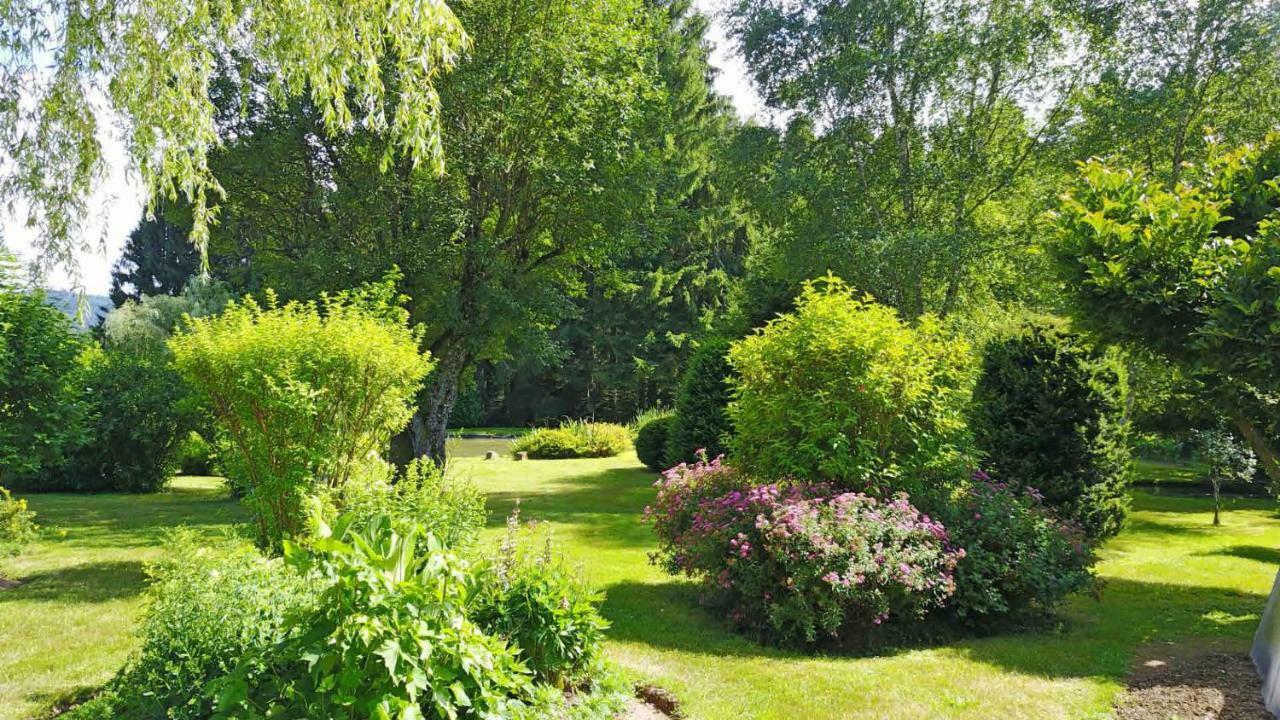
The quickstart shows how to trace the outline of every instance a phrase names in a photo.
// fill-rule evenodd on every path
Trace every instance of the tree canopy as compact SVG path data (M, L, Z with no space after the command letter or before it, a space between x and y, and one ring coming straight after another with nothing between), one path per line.
M448 5L441 0L218 0L196 3L150 0L80 3L39 0L8 0L0 5L0 158L0 200L37 229L42 261L73 267L89 196L104 176L103 136L107 118L119 119L128 158L152 197L182 198L192 207L191 241L203 248L223 188L209 166L209 154L226 139L217 134L214 80L222 70L276 107L303 96L313 103L326 130L344 134L359 126L387 137L383 163L399 158L438 169L443 167L439 97L434 84L467 48L470 39Z

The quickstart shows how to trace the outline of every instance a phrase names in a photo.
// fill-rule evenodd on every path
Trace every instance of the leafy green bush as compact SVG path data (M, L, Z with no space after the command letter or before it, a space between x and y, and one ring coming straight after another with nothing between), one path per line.
M152 492L165 486L179 465L179 450L195 422L188 389L180 376L174 371L165 355L157 349L124 350L92 348L84 353L77 379L84 391L87 410L87 431L79 444L70 451L66 464L40 484L40 490Z
M1091 538L1107 538L1118 532L1127 513L1129 468L1128 426L1124 410L1127 390L1122 366L1087 347L1080 338L1047 322L1029 322L1011 337L988 344L973 397L970 423L979 449L985 454L984 466L994 480L1039 491L1048 506L1063 517L1080 524Z
M196 720L210 717L213 708L204 686L239 666L243 658L261 653L287 637L287 618L314 606L314 588L299 574L276 559L268 560L246 544L211 543L187 529L170 536L167 560L150 569L153 577L144 614L137 630L142 647L114 679L98 704L109 703L112 712L106 717L126 717L135 720ZM259 669L248 669L255 676Z
M969 486L939 513L953 545L965 551L954 572L955 592L948 605L949 612L964 623L985 625L1009 615L1050 611L1069 594L1090 587L1095 580L1090 569L1096 560L1080 527L1058 519L1043 506L1035 490L1020 491L1004 483L996 483L979 471Z
M670 432L675 420L674 414L670 412L649 417L641 424L637 424L635 439L635 446L638 458L649 468L659 472L668 466L667 457L667 446Z
M38 527L35 523L36 512L29 510L25 499L14 498L6 488L0 486L0 556L17 554L23 547L35 540L38 534Z
M192 430L187 435L179 444L177 451L177 462L180 472L189 475L209 475L218 474L214 466L216 458L216 452L212 445L199 432Z
M67 449L78 443L83 435L83 415L82 394L73 380L84 341L73 333L70 320L60 311L46 304L43 293L8 287L0 281L0 449L0 483L15 488L38 488L48 473L62 465Z
M749 474L769 479L790 477L813 481L831 481L843 487L882 495L905 489L915 498L964 477L968 440L962 410L971 373L968 343L946 335L936 320L926 315L913 327L902 322L893 310L857 297L840 279L830 277L806 284L793 313L778 318L732 346L728 359L738 375L734 401L728 406L735 430L732 446L733 461Z
M726 452L732 427L727 408L731 399L732 369L727 358L729 342L717 339L705 342L691 355L680 379L675 408L675 419L668 433L665 461L667 465L696 461L698 450L703 449L709 457L713 458Z
M582 446L579 438L573 431L566 428L537 428L522 435L511 444L510 451L513 456L525 451L531 459L564 459L585 457L585 450Z
M348 515L329 527L322 523L310 548L287 543L285 555L290 565L325 585L313 612L298 616L287 638L263 654L245 659L233 672L213 684L221 716L248 718L410 718L505 717L533 694L531 680L516 651L501 640L487 634L467 617L467 606L476 588L476 576L467 562L446 551L433 539L428 541L429 553L418 554L417 528L404 536L393 529L391 520L383 515L357 527Z
M491 570L494 580L486 584L479 594L473 613L474 620L488 632L505 639L520 649L520 657L540 681L563 687L581 677L598 657L608 624L598 612L603 596L588 586L553 553L549 538L545 552L532 557L518 540L518 514L509 519L507 537Z
M398 306L392 277L382 283L304 303L276 304L270 292L265 308L250 299L230 305L220 316L197 319L170 340L176 366L216 416L220 462L230 481L240 489L255 518L259 543L278 548L284 538L297 535L303 526L302 499L319 488L340 488L369 454L385 447L391 435L404 427L413 412L411 403L431 364L419 349L420 331L407 328L407 313Z
M527 452L530 459L600 458L616 456L632 446L631 435L625 427L611 423L598 423L576 420L563 422L558 428L538 428L522 435L511 444L511 452L514 456L521 452Z
M412 461L394 478L388 472L372 473L368 479L352 480L330 499L341 512L351 516L356 524L368 523L381 514L391 518L394 529L403 534L420 525L446 548L462 548L471 544L484 526L486 521L485 498L475 486L464 478L449 475L429 459L421 458Z

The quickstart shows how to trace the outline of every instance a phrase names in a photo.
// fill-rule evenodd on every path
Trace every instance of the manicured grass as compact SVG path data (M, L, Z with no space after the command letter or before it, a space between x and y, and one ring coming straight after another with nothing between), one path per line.
M1203 484L1207 487L1205 466L1199 462L1190 462L1182 463L1158 460L1135 459L1133 481L1140 485L1167 486L1194 486Z
M1137 649L1148 642L1171 641L1194 643L1210 637L1246 649L1280 559L1280 523L1269 500L1236 499L1220 528L1213 528L1207 499L1136 492L1130 527L1104 550L1101 573L1107 581L1100 600L1080 596L1071 602L1058 626L1050 630L955 642L936 647L890 651L871 657L811 656L761 647L733 634L699 608L692 584L667 576L647 563L653 537L639 515L652 493L652 476L630 453L617 459L522 462L458 457L451 471L471 476L490 497L490 540L497 541L507 514L519 499L523 518L544 521L567 554L609 595L604 610L613 623L608 653L636 678L674 690L691 718L990 718L1104 718ZM0 572L30 581L16 590L0 591L0 720L32 717L60 698L105 681L133 647L129 634L144 583L143 562L158 555L165 527L185 524L216 534L244 515L209 479L183 479L168 493L151 496L30 496L43 524L67 530L65 538L52 532L20 558L0 563Z
M504 516L519 498L522 517L549 522L562 547L608 595L604 610L613 624L609 654L640 679L668 687L682 700L690 718L890 717L895 718L1105 718L1137 649L1145 643L1220 638L1244 651L1255 627L1280 560L1280 528L1273 501L1236 499L1221 528L1212 528L1209 502L1197 497L1166 497L1138 492L1129 529L1105 548L1100 571L1106 582L1100 599L1075 597L1053 630L968 640L931 648L894 651L871 657L815 657L761 647L731 633L697 606L696 593L689 583L667 576L647 563L653 537L638 515L652 494L652 476L630 456L605 460L516 461L459 461L454 470L470 474L490 496L492 534L498 534Z
M177 478L168 492L149 495L33 495L27 497L45 531L20 557L0 560L0 575L25 580L21 587L0 591L0 719L32 718L66 697L104 683L123 662L134 645L131 633L146 580L144 564L161 556L165 528L185 525L213 535L227 532L245 516L238 503L228 498L219 478Z

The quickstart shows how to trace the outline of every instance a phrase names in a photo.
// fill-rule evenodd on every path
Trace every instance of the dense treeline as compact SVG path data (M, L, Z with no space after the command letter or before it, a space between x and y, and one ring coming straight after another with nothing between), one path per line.
M679 375L692 351L709 339L738 337L791 306L803 282L832 271L908 318L934 313L979 339L1019 307L1061 314L1059 283L1045 259L1043 219L1082 161L1095 155L1142 167L1153 181L1170 188L1215 146L1261 141L1280 110L1280 71L1274 3L1233 0L1111 2L878 0L874 2L742 0L726 9L727 25L775 122L741 121L713 90L706 37L708 21L686 2L489 0L456 8L475 44L453 73L439 80L447 171L442 178L388 154L385 140L372 133L330 134L320 109L300 99L283 108L261 104L252 79L226 70L215 87L223 145L211 165L228 194L208 247L213 274L239 292L272 287L286 298L304 298L370 281L396 264L436 365L412 424L416 452L439 457L445 425L549 423L566 416L621 421L648 407L674 404ZM173 204L134 234L116 276L116 294L177 291L162 267L189 267L192 260L171 245L191 219ZM1133 353L1135 408L1158 426L1167 400L1184 403L1196 380Z

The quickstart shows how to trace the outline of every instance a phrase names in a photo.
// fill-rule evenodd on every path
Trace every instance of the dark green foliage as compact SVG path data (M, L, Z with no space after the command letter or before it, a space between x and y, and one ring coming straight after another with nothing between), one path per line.
M935 513L946 527L950 543L966 551L954 571L955 590L946 611L963 623L982 626L1005 616L1049 612L1069 594L1090 587L1094 579L1090 568L1096 560L1082 531L1074 524L1062 522L1045 508L1031 491L1023 492L1003 484L991 482L984 473L977 473L969 487Z
M86 432L82 442L70 452L67 463L32 488L41 490L151 492L161 489L179 467L179 452L195 422L186 385L161 351L103 350L95 349L84 354L77 379L88 408Z
M139 301L143 296L166 295L173 296L181 293L190 278L200 271L200 255L183 228L170 223L161 213L153 218L143 217L126 241L123 252L112 268L110 297L115 306L119 307L129 300Z
M180 442L176 452L178 469L182 474L191 475L212 475L217 474L214 465L216 458L216 452L212 445L197 431L192 430Z
M1129 471L1128 425L1124 413L1127 389L1122 368L1088 347L1079 337L1047 323L1032 322L1012 337L991 342L985 349L982 372L975 389L971 413L971 425L977 444L986 457L984 466L995 480L1020 488L1035 488L1043 495L1045 503L1066 519L1080 524L1090 538L1107 538L1119 532L1127 512Z
M670 464L696 461L698 450L705 449L707 456L713 458L727 451L727 439L733 429L726 409L731 398L732 369L727 358L730 343L726 340L715 339L703 342L690 358L681 377L675 408L675 418L669 430L665 460Z
M15 488L25 488L37 485L45 475L61 466L68 448L78 442L82 432L83 407L73 379L78 357L85 344L72 330L68 316L46 304L43 293L7 287L0 267L0 434L0 483Z
M651 469L658 471L665 469L669 464L666 460L667 456L667 447L671 430L675 421L674 413L666 413L648 419L637 427L635 445L637 455L641 462Z

